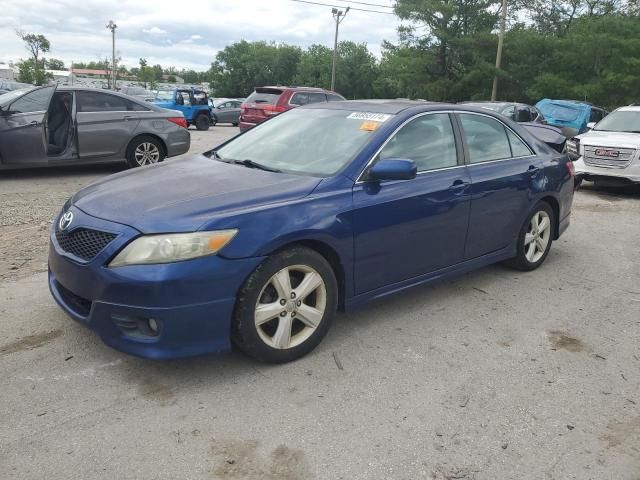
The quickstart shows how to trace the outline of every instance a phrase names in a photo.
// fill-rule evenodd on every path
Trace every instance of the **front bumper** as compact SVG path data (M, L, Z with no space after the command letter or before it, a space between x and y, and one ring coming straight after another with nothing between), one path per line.
M581 156L574 162L574 166L576 175L579 179L593 180L601 178L604 179L608 178L619 181L621 184L640 183L640 160L636 159L627 166L623 168L601 167L586 164Z
M262 257L228 260L219 256L210 256L188 261L157 265L128 266L112 268L106 266L113 255L139 233L128 227L91 217L72 206L77 223L74 228L81 227L106 230L105 224L118 236L91 261L84 262L62 250L56 239L54 226L50 236L49 267L49 288L55 300L69 316L97 333L105 344L124 352L146 358L163 359L183 357L229 350L231 320L237 293L246 278L261 263ZM151 332L145 327L152 318L158 327L157 332Z

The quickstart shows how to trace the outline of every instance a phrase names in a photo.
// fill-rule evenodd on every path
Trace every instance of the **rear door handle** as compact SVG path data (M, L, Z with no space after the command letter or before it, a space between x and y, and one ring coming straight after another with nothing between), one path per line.
M540 168L533 165L530 165L527 171L531 176L534 176L539 173L541 169Z
M126 121L134 119L134 117L129 115L125 115L127 116L124 116L124 120Z

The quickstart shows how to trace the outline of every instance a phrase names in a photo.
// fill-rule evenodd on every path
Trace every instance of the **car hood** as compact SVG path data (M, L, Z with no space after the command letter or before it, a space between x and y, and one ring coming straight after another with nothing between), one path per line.
M285 201L291 201L309 195L320 182L321 178L269 172L221 162L202 155L198 155L185 159L170 160L157 165L139 168L110 176L81 190L73 198L73 205L92 216L130 226L144 233L177 232L196 231L218 217Z
M635 133L615 132L609 132L593 130L578 136L578 137L583 145L601 146L636 149L640 147L640 134Z

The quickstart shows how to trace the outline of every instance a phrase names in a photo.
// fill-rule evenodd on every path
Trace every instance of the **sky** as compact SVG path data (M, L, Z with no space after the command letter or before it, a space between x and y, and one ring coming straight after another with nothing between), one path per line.
M111 55L111 32L104 27L112 19L118 26L116 33L116 51L127 67L137 66L140 57L146 58L150 64L207 70L217 53L228 45L241 40L254 41L261 40L281 42L305 47L315 43L332 46L335 26L331 13L331 7L314 5L285 0L188 0L183 2L160 0L2 0L0 24L0 64L30 56L22 42L16 35L16 30L46 35L52 47L45 56L64 60L67 66L73 61L94 61ZM383 40L396 41L399 22L396 16L351 10L340 26L340 39L366 43L374 55L379 56ZM361 5L342 0L314 0L320 3L391 12L390 8ZM391 6L394 0L358 0L362 2Z

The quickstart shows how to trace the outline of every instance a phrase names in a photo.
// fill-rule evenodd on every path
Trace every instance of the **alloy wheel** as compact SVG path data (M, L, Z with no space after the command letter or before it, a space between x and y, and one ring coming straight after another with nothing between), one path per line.
M541 209L533 215L530 221L528 230L524 238L525 248L525 255L528 261L532 263L538 262L543 256L549 244L551 232L551 222L549 214Z
M254 317L256 329L262 341L269 346L276 349L288 349L298 346L307 340L317 329L324 316L327 303L327 290L324 281L319 273L314 269L305 265L296 265L283 268L272 276L262 290L256 303Z
M136 148L134 154L136 163L141 166L157 163L160 158L160 152L158 147L154 144L150 142L141 142Z

